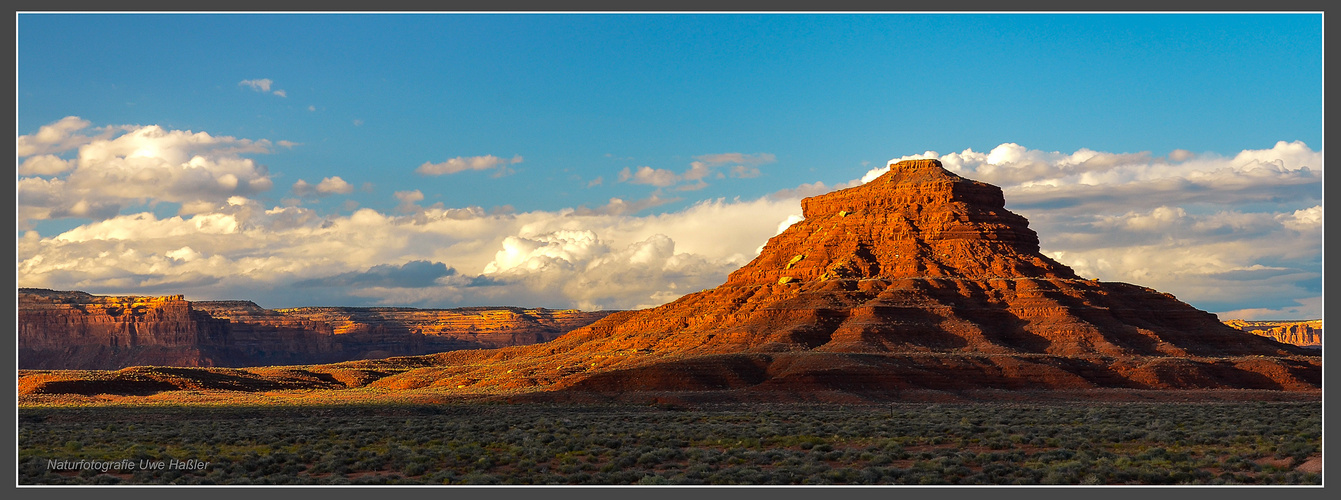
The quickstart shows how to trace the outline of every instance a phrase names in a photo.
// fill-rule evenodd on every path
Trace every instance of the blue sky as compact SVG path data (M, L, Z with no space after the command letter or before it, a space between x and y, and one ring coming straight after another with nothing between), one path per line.
M1266 310L1279 316L1320 314L1321 246L1322 43L1320 14L21 14L17 15L18 283L109 293L164 292L173 286L202 298L255 298L270 308L295 304L293 284L390 269L443 269L436 286L333 287L301 297L355 305L381 303L438 307L533 299L536 305L618 308L651 305L720 282L787 219L793 198L842 187L897 157L960 154L968 176L996 163L966 155L1018 144L1025 153L996 155L1055 167L1037 178L1000 177L1009 206L1034 220L1047 252L1098 252L1056 245L1099 230L1102 217L1150 217L1161 206L1182 211L1181 219L1221 217L1245 239L1283 237L1263 227L1248 233L1228 222L1234 215L1267 219L1319 207L1317 231L1297 235L1313 253L1252 256L1210 265L1197 276L1268 275L1233 297L1210 292L1224 283L1176 294L1210 311ZM357 258L271 247L294 239L293 229L375 216L388 226L412 225L414 217L486 222L503 233L459 227L437 229ZM1106 182L1138 202L1078 208L1041 194L1012 205L1012 194L1054 182L1084 150L1126 160L1125 175L1069 180L1086 186ZM537 276L552 271L598 283L591 271L623 251L661 246L668 259L646 289L588 296ZM108 251L200 257L226 269L267 252L310 259L266 270L263 277L213 276L204 268L186 271L194 258L170 258L151 270L79 257ZM1218 200L1142 197L1136 187L1228 169L1243 174L1197 188L1230 193ZM1071 264L1105 279L1183 283L1196 266L1161 271L1130 264L1117 270L1095 254ZM725 251L697 241L691 215L719 206L708 218L764 227ZM148 150L81 159L80 145L157 140L154 151L184 148L152 168L127 160ZM164 226L228 216L248 239L204 242ZM1276 165L1272 193L1242 191L1250 164ZM153 218L132 237L106 239L138 213ZM451 280L489 276L495 284L511 269L513 286L468 286ZM164 193L113 187L157 176ZM244 182L192 185L200 170ZM1209 252L1225 243L1200 239L1176 244ZM1129 243L1159 254L1147 236ZM1264 290L1281 298L1257 305ZM135 135L153 126L163 137ZM188 132L212 138L181 142ZM185 169L193 155L206 167ZM611 267L607 281L628 275ZM658 227L680 218L681 229Z

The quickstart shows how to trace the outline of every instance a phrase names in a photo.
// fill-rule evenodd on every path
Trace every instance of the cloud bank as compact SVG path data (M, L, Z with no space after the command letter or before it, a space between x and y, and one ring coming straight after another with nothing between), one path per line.
M393 214L365 208L341 216L299 206L266 207L248 195L271 187L270 174L242 154L267 152L271 143L150 127L89 128L89 123L71 116L18 139L16 275L17 286L132 294L182 293L195 300L243 298L271 307L310 305L397 305L427 307L490 305L624 309L654 306L695 291L720 285L729 273L754 258L767 240L799 219L801 198L859 184L878 175L883 168L831 186L814 180L755 199L705 199L673 212L637 216L640 210L674 200L657 195L636 201L614 198L601 207L493 214L480 207L421 206L423 191L396 191L397 208ZM1223 156L1176 151L1162 158L1148 153L1048 152L1005 143L988 152L924 153L902 158L935 157L957 174L1001 186L1009 209L1027 217L1041 238L1043 251L1087 277L1135 283L1167 292L1224 318L1313 318L1321 316L1322 155L1301 143L1281 142L1270 148ZM774 161L766 155L696 156L705 172L724 175ZM30 230L32 221L81 214L94 220L54 236ZM353 186L334 176L292 188L312 196L350 192ZM165 218L133 206L168 201L183 203L183 213ZM487 170L512 161L488 156L458 159L463 172L474 162ZM671 186L702 180L693 163Z

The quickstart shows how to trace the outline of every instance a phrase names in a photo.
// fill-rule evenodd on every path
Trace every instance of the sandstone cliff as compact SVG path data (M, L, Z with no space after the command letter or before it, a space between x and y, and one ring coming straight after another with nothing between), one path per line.
M18 325L19 367L25 369L114 369L138 365L196 367L230 367L309 364L435 353L458 349L491 348L545 342L605 316L610 312L508 308L426 309L398 308L317 308L269 310L247 301L185 301L182 296L152 297L118 297L96 296L85 293L20 288L18 295Z
M81 292L63 292L35 289L20 289L18 296L17 336L20 368L44 368L67 367L112 368L134 363L185 366L215 366L209 351L226 344L228 335L228 323L192 309L182 296L152 297L100 297Z
M276 312L290 317L301 318L330 325L336 335L363 335L373 339L419 335L442 342L452 342L477 348L489 348L531 344L549 341L566 332L589 324L610 312L585 312L576 310L526 309L515 307L471 307L446 310L384 307L353 308L349 307L308 307L276 310Z
M1232 319L1223 322L1227 325L1249 333L1275 339L1280 342L1300 346L1321 347L1322 341L1322 320L1292 321L1253 321Z

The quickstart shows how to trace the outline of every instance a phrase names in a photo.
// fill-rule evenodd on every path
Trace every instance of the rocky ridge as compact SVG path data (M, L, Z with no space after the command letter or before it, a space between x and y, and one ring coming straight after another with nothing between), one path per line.
M313 308L270 310L248 301L187 301L182 297L95 296L84 292L20 289L18 295L18 336L20 369L115 369L138 365L193 367L230 367L308 364L434 353L458 349L490 348L544 342L603 317L610 312L508 308L423 309L406 308Z

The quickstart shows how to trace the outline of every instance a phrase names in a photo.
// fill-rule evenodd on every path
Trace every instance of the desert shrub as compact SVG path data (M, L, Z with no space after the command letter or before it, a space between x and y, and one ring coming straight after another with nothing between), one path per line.
M1320 484L1320 478L1286 469L1258 466L1253 460L1270 457L1304 460L1321 449L1321 405L1310 403L1254 403L1250 404L1121 404L1072 407L1061 405L895 405L883 408L786 407L764 411L747 407L663 410L654 408L513 406L345 407L335 414L323 409L215 408L207 412L189 408L19 409L19 484L91 484L97 474L47 471L45 458L136 459L204 458L212 462L210 470L169 476L165 471L139 471L120 480L133 484L238 484L242 481L277 484L318 484L344 474L371 474L387 484L462 482L471 472L495 476L501 484L631 484L652 475L677 484L742 483L794 484L822 482L864 484L1035 484L1052 481L1068 484L1299 484ZM906 470L894 465L901 460L919 461Z

